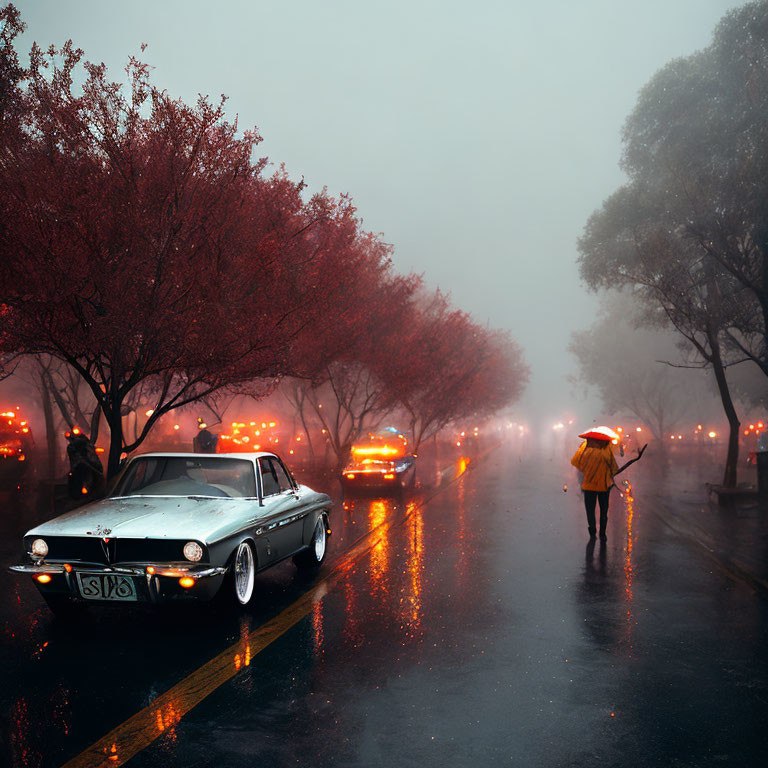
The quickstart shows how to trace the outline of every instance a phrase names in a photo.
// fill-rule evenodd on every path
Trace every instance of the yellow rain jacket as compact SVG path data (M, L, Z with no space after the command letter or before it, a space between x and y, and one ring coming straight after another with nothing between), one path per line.
M610 443L606 441L604 448L589 448L585 439L571 459L571 464L583 473L582 490L605 492L613 485L613 476L619 468L612 451Z

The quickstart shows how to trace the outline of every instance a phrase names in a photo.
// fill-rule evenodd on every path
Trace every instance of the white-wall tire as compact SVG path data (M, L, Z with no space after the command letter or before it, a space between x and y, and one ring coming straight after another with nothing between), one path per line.
M327 535L325 518L321 515L316 524L311 542L307 548L299 553L294 558L294 562L299 569L306 570L315 570L321 566L325 558L327 551Z
M232 565L232 580L235 600L241 605L245 606L249 603L253 595L255 579L255 558L252 546L247 542L241 542L235 554Z

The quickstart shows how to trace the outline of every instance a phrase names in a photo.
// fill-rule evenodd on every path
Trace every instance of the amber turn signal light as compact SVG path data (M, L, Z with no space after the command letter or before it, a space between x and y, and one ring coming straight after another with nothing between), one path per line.
M46 584L50 582L52 577L48 574L42 573L44 574L39 574L35 576L35 578L38 582L42 584Z
M191 588L195 583L195 579L188 577L183 577L179 579L179 584L184 588Z

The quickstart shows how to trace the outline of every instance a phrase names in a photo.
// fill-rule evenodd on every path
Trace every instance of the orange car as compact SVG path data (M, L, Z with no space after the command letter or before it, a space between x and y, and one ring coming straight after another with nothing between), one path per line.
M361 488L374 488L378 489L401 488L414 468L415 456L409 452L407 438L393 428L380 433L371 433L363 440L353 445L351 449L351 459L342 472L342 482L348 489Z

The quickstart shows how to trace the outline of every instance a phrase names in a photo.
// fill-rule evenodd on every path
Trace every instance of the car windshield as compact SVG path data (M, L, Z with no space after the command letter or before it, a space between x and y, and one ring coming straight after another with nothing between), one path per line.
M257 496L253 463L244 459L184 457L149 456L135 459L129 466L116 488L113 497L132 496L194 496L244 498Z

